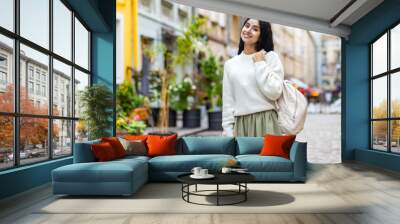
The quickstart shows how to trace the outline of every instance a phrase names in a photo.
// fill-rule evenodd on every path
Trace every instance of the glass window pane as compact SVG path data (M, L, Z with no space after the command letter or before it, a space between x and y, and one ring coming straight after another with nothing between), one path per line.
M25 164L32 163L48 159L49 158L48 147L48 119L41 118L21 117L20 120L20 163Z
M72 121L70 120L53 120L53 131L52 135L53 141L53 157L58 157L62 156L71 155L72 153Z
M86 123L84 120L77 120L79 121L75 121L75 143L79 142L83 142L88 140L88 131Z
M372 57L373 63L372 62L373 70L373 76L380 74L387 71L387 34L385 34L374 43L373 44L373 53Z
M10 116L0 116L0 166L0 170L3 169L7 168L12 167L14 163L13 144L13 118Z
M400 153L400 120L394 120L392 121L391 122L391 143L392 141L391 147L391 151L393 152Z
M85 89L85 87L89 86L89 75L80 71L81 70L75 69L75 111L75 117L80 117L81 112L80 101L80 96L81 92Z
M400 24L391 30L391 69L394 69L400 67Z
M21 113L30 114L36 114L47 115L48 113L49 102L48 85L48 67L49 57L46 55L26 46L21 43L20 64L20 80L21 84L20 91L20 107Z
M14 13L14 5L13 7L14 1L12 0L1 0L0 3L0 26L7 29L11 31L14 31L14 25L13 21Z
M400 85L400 72L398 72L394 74L391 74L391 116L400 118L400 89L398 88Z
M14 87L13 58L13 40L2 35L0 35L0 112L14 112Z
M387 151L387 121L373 121L372 124L372 133L373 149L385 151Z
M76 17L75 19L75 63L79 65L84 68L89 70L89 33L86 29Z
M373 100L372 98L373 112L372 118L387 118L387 78L386 76L375 79L374 78L372 85L373 90L372 94Z
M47 49L49 45L49 0L34 0L36 1L28 0L20 0L20 32L22 36L29 40L38 44Z
M72 12L59 0L53 0L53 51L58 54L70 60L71 60L71 52L72 44L71 40L72 36L72 23L71 25Z
M53 115L65 117L72 117L72 74L71 76L72 70L71 66L65 64L59 61L54 59L53 62L53 92L52 90L53 98Z

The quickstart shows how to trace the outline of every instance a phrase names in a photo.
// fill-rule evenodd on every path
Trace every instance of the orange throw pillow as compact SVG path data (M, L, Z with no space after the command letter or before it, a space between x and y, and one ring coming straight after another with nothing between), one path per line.
M146 142L146 139L149 137L146 135L125 135L124 139L125 138L127 140L133 141L136 140L140 140L144 142Z
M177 135L175 134L176 135L165 136L149 135L147 138L148 156L152 157L156 156L167 155L175 155L176 153L176 145Z
M283 157L287 159L290 159L290 149L296 137L296 135L279 136L277 136L266 134L264 137L264 144L262 149L260 153L260 155L265 156L278 156Z
M116 137L103 137L101 140L101 142L106 142L110 143L114 151L117 158L125 157L126 155L126 151L123 146L120 142L118 138Z
M111 144L107 142L103 142L98 144L93 144L91 145L91 149L97 161L103 162L104 161L109 161L117 158L117 155L116 157L115 152Z

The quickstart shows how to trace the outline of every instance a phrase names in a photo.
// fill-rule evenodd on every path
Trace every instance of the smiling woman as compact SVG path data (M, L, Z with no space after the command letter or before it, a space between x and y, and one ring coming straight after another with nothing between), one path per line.
M274 51L272 32L270 23L249 18L245 20L241 30L238 55L226 61L224 66L223 89L223 118L222 125L224 129L224 135L231 136L263 136L267 133L277 135L281 134L278 124L277 109L274 101L279 98L282 93L283 77L284 79L283 67L278 55Z

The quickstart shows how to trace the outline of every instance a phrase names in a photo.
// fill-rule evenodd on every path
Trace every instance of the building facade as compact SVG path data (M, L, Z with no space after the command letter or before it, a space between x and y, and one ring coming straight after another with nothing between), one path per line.
M339 38L334 36L323 34L321 37L321 88L324 92L326 101L329 102L341 97L341 42Z
M49 73L48 66L32 58L27 56L25 52L21 49L20 60L20 106L21 113L31 114L35 113L44 114L48 114L49 104ZM56 69L56 65L53 72L53 114L60 117L70 117L72 113L72 84L71 71L65 72ZM15 86L13 68L14 60L12 47L4 41L0 40L0 95L6 95L9 90L12 96ZM58 130L57 139L53 140L59 150L54 153L64 153L62 143L71 142L71 134L72 122L60 118L59 123L54 124ZM5 102L2 102L2 106L11 108L13 105L5 105ZM75 103L79 106L79 97L77 97ZM75 82L76 88L80 83L77 79ZM79 109L76 113L79 114Z

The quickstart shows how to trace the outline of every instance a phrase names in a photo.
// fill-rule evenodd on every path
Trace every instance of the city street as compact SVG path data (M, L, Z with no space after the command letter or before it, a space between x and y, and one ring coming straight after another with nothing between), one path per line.
M307 146L308 151L307 156L310 163L341 163L341 128L340 124L341 114L308 114L304 130L295 138L299 141L305 141L308 143ZM205 131L196 135L206 136L210 136L221 135L222 132L216 131Z

